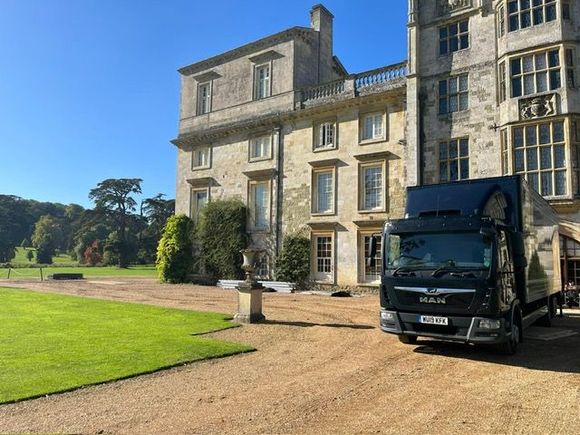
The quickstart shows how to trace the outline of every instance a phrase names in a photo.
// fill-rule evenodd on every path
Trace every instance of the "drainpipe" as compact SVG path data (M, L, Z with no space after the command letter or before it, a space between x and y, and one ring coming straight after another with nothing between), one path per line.
M274 133L277 139L276 144L277 148L276 157L276 213L275 220L276 224L275 231L275 252L276 256L280 256L280 251L282 235L282 194L283 188L282 184L283 176L283 147L282 130L281 126L274 127Z
M419 128L418 147L418 185L420 186L424 185L424 165L425 157L424 159L425 137L425 103L427 99L427 95L423 92L419 90L419 95L418 102L419 106L418 110L419 114L418 119Z

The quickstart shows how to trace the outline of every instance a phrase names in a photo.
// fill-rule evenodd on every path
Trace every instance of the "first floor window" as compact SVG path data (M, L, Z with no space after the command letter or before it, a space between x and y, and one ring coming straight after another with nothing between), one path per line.
M363 249L361 261L361 270L363 270L363 282L376 282L380 281L382 266L382 258L381 249L382 237L379 235L375 235L376 245L376 252L374 258L374 266L369 266L367 259L369 259L370 253L370 247L372 235L368 234L369 235L362 235L361 242Z
M266 135L264 136L257 137L250 140L250 161L254 160L258 160L267 159L271 157L271 135Z
M383 117L383 113L376 113L372 114L368 114L363 116L362 121L362 130L361 139L362 141L369 140L375 140L384 138Z
M531 54L510 60L511 97L517 97L539 93L557 89L561 87L561 74L559 50L555 49L539 53Z
M439 145L439 178L440 182L455 181L469 178L469 138L462 138L460 139L454 139L448 142L441 142Z
M439 54L444 55L458 51L469 47L469 23L467 19L459 22L453 23L439 28Z
M334 169L325 169L323 170L317 170L314 172L313 195L313 213L334 213Z
M514 128L512 139L514 151L514 172L524 174L529 184L543 196L561 196L567 194L567 177L564 126L564 121L557 121L523 126Z
M197 114L200 115L208 113L211 111L211 83L209 82L199 84L198 89L198 101Z
M252 182L250 185L250 201L251 227L255 230L267 230L269 227L269 214L270 203L269 184L268 180L263 182Z
M191 206L190 217L194 222L198 222L201 211L205 205L208 201L209 194L208 189L196 189L192 190L191 201Z
M506 100L507 93L506 90L506 77L505 62L501 62L499 65L498 73L499 89L499 101L502 102Z
M317 136L315 144L315 149L334 148L336 147L335 138L335 122L324 122L319 125L317 129Z
M384 164L380 162L361 165L361 209L366 211L381 210L384 208L384 200L383 196L384 188Z
M498 38L503 37L505 34L505 9L503 4L498 7L497 12L497 18L498 26L497 30L498 34Z
M575 73L574 69L575 49L565 49L566 71L566 79L568 88L575 88L576 86Z
M257 258L255 265L255 274L256 278L263 279L269 279L270 276L269 257L266 253L261 253Z
M193 150L192 155L192 169L196 169L209 168L210 166L210 147L204 147L198 148Z
M267 64L260 65L255 67L255 74L254 93L255 99L262 99L271 96L270 65L268 62Z
M500 134L501 156L502 175L506 175L509 174L509 162L508 139L508 134L507 129L501 129Z
M462 75L453 77L439 81L439 114L444 114L462 111L468 109L468 77L467 73Z

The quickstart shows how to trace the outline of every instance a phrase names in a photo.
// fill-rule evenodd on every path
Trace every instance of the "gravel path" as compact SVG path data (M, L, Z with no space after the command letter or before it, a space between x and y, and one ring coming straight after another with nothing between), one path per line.
M461 345L420 340L418 346L403 345L393 336L382 333L378 328L378 301L376 296L341 298L295 294L264 294L265 324L249 325L216 333L214 337L248 343L257 348L256 352L215 360L195 363L153 374L14 404L0 406L0 432L5 433L188 433L474 433L577 433L580 426L580 335L545 342L528 340L516 356L506 357ZM156 284L153 280L117 279L79 282L0 282L0 286L17 286L41 290L191 309L235 313L236 293L215 288ZM580 315L558 320L558 326L580 331Z

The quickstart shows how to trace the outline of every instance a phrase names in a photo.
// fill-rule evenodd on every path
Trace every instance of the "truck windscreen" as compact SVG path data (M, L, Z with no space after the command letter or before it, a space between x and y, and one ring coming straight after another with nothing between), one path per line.
M478 232L442 232L438 233L412 233L389 234L385 247L386 269L425 267L453 267L471 269L487 269L491 266L492 250L491 241Z

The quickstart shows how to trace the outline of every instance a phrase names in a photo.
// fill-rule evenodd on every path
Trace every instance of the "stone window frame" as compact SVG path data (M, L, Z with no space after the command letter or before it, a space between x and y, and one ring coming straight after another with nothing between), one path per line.
M508 175L511 173L511 169L509 160L510 154L509 148L508 133L508 128L504 128L500 130L500 148L501 174L504 175Z
M272 96L272 79L273 63L271 60L253 65L253 100L256 101L262 100L268 98ZM266 67L267 67L268 71L268 81L266 90L268 94L261 96L259 95L260 83L259 70Z
M213 80L209 80L207 81L198 83L197 88L197 104L196 115L198 116L207 114L212 111L212 94ZM204 88L207 89L207 98L204 100L202 97Z
M358 230L357 241L357 249L358 253L357 257L358 267L358 283L362 285L379 285L380 283L382 271L382 232L380 227L378 228L367 228ZM375 280L367 276L367 252L367 243L364 239L372 236L377 237L377 249L375 257L375 264L374 268L378 273Z
M388 139L388 119L386 110L377 110L359 114L359 144L364 145L372 143L387 141ZM366 120L372 116L375 120L377 116L381 116L382 127L380 135L375 135L375 127L373 123L373 131L371 137L365 137L367 131L366 128Z
M331 216L337 214L337 171L336 165L331 165L327 166L321 166L313 167L311 171L311 216ZM318 208L318 176L321 174L326 174L329 173L333 176L331 182L332 191L330 194L331 202L331 206L329 210L325 211L320 211Z
M561 14L562 20L568 21L572 21L573 13L572 9L574 5L572 4L574 3L569 0L561 0Z
M457 52L465 50L470 48L469 18L463 18L438 27L439 45L438 50L439 56L447 56ZM457 44L456 48L452 48L453 40ZM466 25L465 29L461 29L463 24ZM454 28L456 33L452 33Z
M204 205L211 201L211 189L208 185L207 187L191 187L190 190L190 208L189 206L190 217L196 224L199 219L199 215L203 206L200 208L198 205L197 200L196 193L201 192L206 192L206 201Z
M377 213L386 212L387 200L387 170L386 159L375 159L371 160L365 160L358 163L358 213ZM380 206L372 208L366 208L365 204L366 202L366 183L365 181L366 169L371 168L376 168L381 167L381 202Z
M272 226L272 178L267 178L259 177L257 178L252 178L247 180L248 216L248 222L247 229L249 233L270 233ZM267 194L266 197L267 201L266 212L266 224L263 226L256 225L256 215L255 188L259 185L265 185Z
M558 19L557 2L556 0L540 0L542 4L536 5L533 3L537 0L508 0L506 6L507 21L507 32L510 33L538 26ZM553 17L549 20L546 19L550 10L553 11ZM527 6L528 7L522 8L523 2L526 2ZM512 5L516 5L516 9L512 9ZM526 16L529 21L530 22L524 21ZM522 24L528 24L523 28ZM517 22L517 26L513 24Z
M469 144L470 140L469 136L460 136L462 137L453 138L447 141L439 141L438 150L438 172L439 182L449 182L470 179L470 168L469 163L470 159L469 150ZM457 178L453 178L452 167L455 163L457 167ZM445 167L446 176L444 179L441 175L444 167ZM468 175L464 176L462 171L465 167ZM466 152L463 152L463 144L466 144ZM455 153L452 153L453 148L453 144L455 144ZM445 155L443 152L443 146L445 146Z
M574 59L577 59L577 50L575 46L567 45L563 46L564 59L563 66L564 66L566 87L570 89L575 89L578 87L577 72L578 65L574 63Z
M502 2L497 5L496 10L497 32L497 38L500 39L506 35L507 26L505 8L506 8L505 4Z
M332 230L312 230L311 235L311 274L312 280L316 283L327 284L331 284L335 283L336 279L336 231ZM318 272L318 246L317 242L318 237L329 237L331 245L330 250L330 271L326 272ZM324 273L329 275L328 279L321 280L316 277L316 273ZM329 258L329 257L322 257L325 258Z
M454 75L438 81L438 115L447 115L468 110L469 110L469 73L464 73L462 74ZM457 102L456 110L450 110L451 102L455 98ZM455 84L455 91L451 91L453 81ZM445 105L445 111L442 111L442 105L443 101ZM442 92L442 83L445 87L444 95ZM465 106L461 107L464 100Z
M328 119L315 123L313 131L313 152L318 152L332 150L336 150L338 147L338 123L336 119ZM332 126L333 130L332 137L333 135L333 141L329 146L328 144L322 145L320 144L323 135L325 134L322 130L324 126Z
M571 159L569 148L570 136L568 124L570 120L564 116L547 120L535 120L531 122L522 123L512 126L510 135L513 170L513 174L522 174L531 186L543 197L551 199L569 198L572 191L572 179L571 168L567 164ZM556 172L564 174L565 193L556 194ZM549 148L550 166L542 168L542 148ZM541 144L541 127L549 125L549 141ZM562 124L562 140L554 140L554 124ZM561 165L557 167L557 161L555 147L560 147L564 150L560 159ZM529 150L535 151L535 167L530 168L530 155ZM544 184L550 184L552 194L543 193ZM549 183L545 183L542 174L550 174ZM516 139L516 134L520 130L522 146L519 146L520 141ZM531 128L534 128L535 139L529 139ZM529 178L529 173L537 175L537 180Z
M197 147L192 150L191 157L191 170L194 171L210 169L212 164L212 147L208 145L208 146ZM205 158L206 161L205 164L199 164L199 156L203 155L202 152L205 152L206 157Z
M266 133L255 135L249 138L248 143L248 162L252 163L261 161L270 160L273 158L273 134L270 132ZM253 151L257 141L267 138L266 150L266 154L258 156L253 156Z
M562 59L561 46L552 46L552 47L535 50L509 57L509 64L510 92L510 98L515 98L526 97L537 94L554 91L562 88L563 81L562 78ZM525 93L525 76L533 76L533 80L534 92L529 93ZM545 74L546 78L546 89L542 91L538 91L538 78L540 74ZM532 69L528 71L524 71L524 59L531 57L533 65ZM537 69L537 60L539 55L544 55L545 61L545 67ZM550 56L553 52L557 53L557 65L550 66ZM519 80L519 94L516 95L514 83ZM514 74L514 67L517 60L519 72ZM553 83L553 79L557 78L557 83Z

